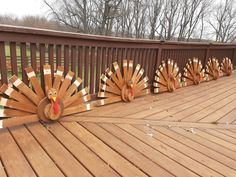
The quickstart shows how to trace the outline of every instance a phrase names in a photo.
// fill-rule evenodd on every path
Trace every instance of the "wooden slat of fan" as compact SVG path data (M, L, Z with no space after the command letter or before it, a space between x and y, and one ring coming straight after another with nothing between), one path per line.
M83 103L85 104L81 104L77 106L71 107L67 107L69 108L64 109L63 115L61 116L65 116L73 114L82 112L91 110L93 107L93 105L88 103Z
M176 78L176 89L182 87L181 82L181 73L179 73Z
M26 73L32 85L34 90L38 97L42 98L41 99L45 97L44 91L43 90L37 78L36 79L36 75L32 67L28 67L26 68L25 69Z
M71 81L74 75L74 72L70 71L69 71L66 76L59 90L58 94L58 98L61 99L63 98L66 92L66 91L71 83Z
M114 96L114 94L103 91L99 91L97 95L99 98L103 98L110 97Z
M53 89L54 87L57 91L58 93L61 83L62 78L63 80L64 67L60 66L59 65L55 74L54 73L54 78Z
M190 79L188 80L193 80L193 76L191 75L189 70L186 68L184 68L184 77Z
M98 100L97 102L97 106L101 106L107 104L109 104L122 101L122 100L121 96L112 96L114 97L109 97L105 99Z
M19 116L6 119L0 120L0 128L4 128L11 127L24 124L30 123L34 122L39 121L38 116L36 114L32 114L32 115Z
M156 71L157 76L155 76L154 80L161 84L165 86L167 86L167 83L164 78L160 73L158 70L157 73Z
M124 80L123 80L121 72L119 66L117 62L114 62L113 65L114 68L118 79L121 85L123 86L124 82Z
M139 92L144 89L148 87L148 83L143 83L145 84L142 84L138 87L135 88L135 93L138 92Z
M126 81L127 81L127 77L128 67L128 61L127 60L123 60L123 80Z
M146 89L142 90L137 93L135 93L135 97L139 97L150 93L150 89Z
M193 80L195 75L195 70L194 72L192 65L192 61L190 64L190 62L186 64L186 70L187 70L185 74L184 72L185 75L184 76L192 80Z
M112 81L103 74L101 75L101 79L104 83L105 84L106 84L116 91L117 92L121 91L120 90Z
M82 96L82 97L77 99L76 101L69 105L71 106L71 107L79 105L79 104L87 102L91 100L91 96L89 95L84 95L86 96Z
M184 84L182 85L187 86L195 84L194 83L194 81L189 79L189 78L186 77L184 78L183 79Z
M139 82L135 88L134 87L135 92L137 92L147 87L148 85L147 81L148 83L148 77L147 76L145 77Z
M116 94L117 95L121 95L121 91L119 90L114 89L111 87L104 84L100 84L100 88L101 90Z
M141 67L138 63L137 65L131 79L133 83L134 83L138 75L138 73ZM134 84L134 86L135 86L135 85Z
M31 113L23 111L11 109L9 109L3 108L5 109L0 109L0 117L11 117L20 116L31 115L29 114L33 115Z
M193 58L193 69L195 72L198 71L199 64L199 60L195 58Z
M107 74L112 80L119 88L120 89L122 89L122 85L119 81L114 73L112 72L110 68L107 68L106 71Z
M86 88L85 88L81 90L77 93L70 97L64 100L63 99L63 104L65 108L67 107L74 102L79 98L80 98L85 95L87 95L89 90L87 86Z
M167 67L165 63L166 62L163 62L159 69L160 72L163 77L167 82L168 79L168 74Z
M64 98L65 99L70 98L68 97L72 97L70 96L75 92L82 82L82 79L78 77L69 88L66 92Z
M37 112L37 108L34 106L23 103L18 102L10 99L5 98L0 96L0 105L6 107L15 109L24 111L32 113L36 113Z
M33 106L33 103L26 97L19 92L18 92L11 87L5 84L3 84L0 89L0 94L4 94L10 97L11 98L16 100L22 103L29 104Z
M133 60L129 60L128 65L127 78L127 82L129 79L130 81L132 76L133 70Z
M168 91L167 87L157 83L154 83L156 87L155 89L154 87L154 93L158 93Z
M175 63L173 69L173 75L176 77L178 75L179 69L177 65L177 63Z
M48 89L49 90L51 87L52 89L52 79L51 70L51 66L47 64L43 66L44 80L45 85L45 89L46 93Z
M173 67L173 62L174 64L173 60L168 59L167 64L167 73L172 73L174 68Z
M19 79L18 79L16 75L14 75L10 78L10 82L17 88L27 97L36 105L38 105L41 99L40 97L35 94L32 90Z
M144 73L144 69L142 68L141 67L140 71L139 71L137 76L134 82L134 85L138 85L137 84Z

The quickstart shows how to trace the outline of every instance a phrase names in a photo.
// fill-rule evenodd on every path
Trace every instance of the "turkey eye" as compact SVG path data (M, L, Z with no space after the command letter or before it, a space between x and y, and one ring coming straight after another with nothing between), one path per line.
M55 90L54 95L56 95L57 94Z
M50 92L49 95L50 96L53 94Z

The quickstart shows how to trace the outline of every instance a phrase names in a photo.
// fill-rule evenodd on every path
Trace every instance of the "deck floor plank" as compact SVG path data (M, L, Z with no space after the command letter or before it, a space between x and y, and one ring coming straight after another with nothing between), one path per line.
M157 164L156 164L149 159L144 156L140 153L136 151L132 148L126 144L124 143L113 135L109 133L105 130L100 127L96 124L92 123L82 123L82 125L95 135L101 140L111 147L111 148L115 150L125 158L133 163L140 169L148 175L153 176L157 176L161 177L162 175L163 177L174 176L162 168Z
M216 81L206 82L196 86L190 86L179 89L172 93L152 94L136 99L130 103L117 103L97 108L92 111L66 117L57 122L46 124L36 123L0 130L0 177L33 176L42 177L79 176L83 177L92 176L112 177L125 176L129 177L134 176L182 177L215 176L223 176L232 177L236 176L236 89L236 72L232 76L220 78Z
M90 149L80 141L62 126L59 124L52 124L50 127L49 131L74 155L93 175L102 176L111 176L109 177L117 176L121 176L115 171L109 167L109 165L100 158Z
M0 131L0 154L2 162L5 168L5 170L10 177L19 177L19 173L20 174L25 177L36 177L36 175L34 171L29 164L18 146L7 129L4 129Z
M36 172L38 176L45 177L49 177L47 176L54 177L63 177L65 176L62 172L48 155L30 133L24 126L20 126L22 127L18 127L10 128L10 130L15 139L29 162ZM46 170L46 169L50 169L51 170ZM20 172L18 175L21 174Z
M78 171L81 176L92 176L83 166L83 165L78 162L69 151L68 151L51 135L48 130L39 123L35 123L27 126L30 131L40 144L43 148L50 156L53 160L53 162L57 164L66 176L71 177L75 177L78 175Z

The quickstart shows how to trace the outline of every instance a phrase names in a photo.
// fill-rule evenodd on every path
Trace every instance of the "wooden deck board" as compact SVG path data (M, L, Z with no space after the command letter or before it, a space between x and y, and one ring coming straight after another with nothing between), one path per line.
M76 176L102 176L106 177L119 176L153 176L162 177L169 176L190 177L205 176L236 176L236 79L236 72L230 77L224 77L214 81L203 83L198 86L191 86L179 89L173 93L153 94L136 99L130 103L118 103L97 108L92 111L64 118L60 123L45 124L35 123L8 129L0 129L0 177L29 176Z

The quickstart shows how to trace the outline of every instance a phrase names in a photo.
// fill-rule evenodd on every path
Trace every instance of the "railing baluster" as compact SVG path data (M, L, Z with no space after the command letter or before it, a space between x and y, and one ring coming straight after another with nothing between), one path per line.
M61 61L61 45L56 45L56 66L62 66Z
M94 79L95 75L95 70L94 72L95 68L95 61L96 63L95 54L95 47L93 47L92 46L91 51L90 60L91 58L90 63L90 93L92 94L94 93L95 83L95 77Z
M0 66L1 72L0 70L1 74L1 78L0 78L2 83L8 83L7 80L6 64L5 50L5 46L4 42L0 42Z
M101 72L102 65L101 67L102 61L102 48L100 47L97 48L97 53L96 58L97 58L96 62L97 60L96 67L96 81L95 92L97 93L99 89L99 85Z
M31 65L34 70L36 73L39 72L37 63L36 52L36 44L35 43L31 43L30 46L30 51Z
M48 49L48 59L50 66L51 64L52 78L54 78L54 45L53 44L49 44Z
M70 61L69 56L69 47L70 46L66 45L64 47L64 67L65 75L69 70L69 65Z
M27 75L24 69L28 66L28 62L26 50L27 50L26 47L26 43L20 43L20 49L21 57L21 61L22 77L22 81L26 84L28 85L29 82L27 78Z
M16 50L16 42L10 42L10 53L11 63L12 75L18 75L17 61Z

